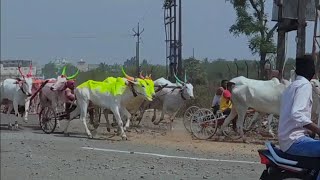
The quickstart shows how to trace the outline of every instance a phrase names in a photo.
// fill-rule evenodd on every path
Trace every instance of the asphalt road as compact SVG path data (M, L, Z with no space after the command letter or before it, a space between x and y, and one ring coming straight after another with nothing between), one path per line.
M77 180L98 179L161 179L165 180L176 179L206 179L243 180L258 179L264 167L260 165L258 156L248 156L240 153L229 155L220 152L202 153L196 152L186 149L179 149L167 147L153 146L149 144L139 143L138 144L133 141L120 141L101 138L93 139L87 139L84 129L78 119L72 122L70 131L71 137L64 137L62 133L44 134L38 127L37 119L33 115L27 126L23 124L22 129L15 131L8 130L3 124L7 124L8 120L6 115L1 115L1 180L26 179L73 179Z

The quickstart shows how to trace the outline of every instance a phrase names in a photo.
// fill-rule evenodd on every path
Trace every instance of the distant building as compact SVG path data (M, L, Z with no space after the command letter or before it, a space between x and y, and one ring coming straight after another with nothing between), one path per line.
M81 72L85 72L88 71L88 65L82 58L81 60L77 62L76 66Z
M99 67L99 64L89 64L85 62L87 61L85 61L82 59L76 63L76 67L82 72L84 72L88 71L93 70Z
M18 70L18 66L20 65L23 73L26 74L29 72L29 67L31 63L32 65L32 60L0 60L0 73L1 77L0 80L3 81L4 79L11 78L21 77L20 73ZM32 73L33 75L37 75L37 68L38 67L34 66L32 68Z

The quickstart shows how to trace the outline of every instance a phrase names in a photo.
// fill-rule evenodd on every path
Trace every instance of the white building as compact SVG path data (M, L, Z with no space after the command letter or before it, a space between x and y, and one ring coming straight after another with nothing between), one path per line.
M82 58L81 60L77 62L76 66L81 72L85 72L88 71L88 65Z
M32 62L31 60L1 60L0 63L0 69L1 81L5 80L3 79L12 78L21 77L21 75L18 69L18 66L21 65L21 69L24 74L26 74L28 73L30 68L29 67ZM33 75L37 75L37 68L38 67L34 66L32 68L32 73Z

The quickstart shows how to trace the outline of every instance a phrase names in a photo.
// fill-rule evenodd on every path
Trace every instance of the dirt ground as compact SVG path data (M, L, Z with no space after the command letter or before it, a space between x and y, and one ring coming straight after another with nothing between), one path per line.
M143 119L138 127L131 127L127 135L130 142L137 144L146 144L163 148L168 147L183 151L184 149L200 153L217 152L228 154L238 153L250 155L256 155L258 149L264 148L264 142L268 140L276 143L275 139L268 137L264 137L266 133L264 133L264 136L256 133L247 133L247 139L250 143L244 143L241 139L237 140L225 139L218 139L214 137L209 140L199 140L192 136L185 128L183 124L183 119L179 118L175 119L173 127L173 131L170 131L168 122L164 122L159 125L153 125L151 119L154 112L150 111L146 112ZM99 128L100 133L107 136L111 134L106 132L105 123L104 117L102 120L102 124ZM111 139L118 139L120 138L115 136ZM156 122L160 116L159 113Z

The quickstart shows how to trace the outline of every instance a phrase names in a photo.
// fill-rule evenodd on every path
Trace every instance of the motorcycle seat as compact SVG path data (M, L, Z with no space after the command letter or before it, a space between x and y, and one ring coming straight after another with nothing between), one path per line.
M294 166L296 167L312 169L320 170L320 157L316 158L312 157L296 156L294 155L288 154L282 151L278 148L273 145L274 146L272 146L276 154L280 157L289 160L295 161L299 162L295 165Z

